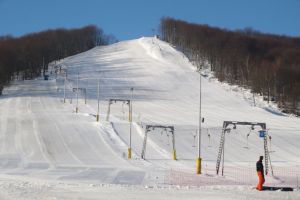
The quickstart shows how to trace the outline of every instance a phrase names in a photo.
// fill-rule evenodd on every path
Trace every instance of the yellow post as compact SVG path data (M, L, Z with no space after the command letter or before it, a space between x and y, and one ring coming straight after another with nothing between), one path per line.
M196 174L201 174L201 160L202 160L199 156L196 161Z
M173 160L177 160L176 154L176 150L174 148L173 153Z
M129 122L133 122L132 121L131 111L129 111L129 117L128 118Z
M99 115L97 113L96 118L97 123L99 120Z
M131 159L131 148L128 148L128 159Z

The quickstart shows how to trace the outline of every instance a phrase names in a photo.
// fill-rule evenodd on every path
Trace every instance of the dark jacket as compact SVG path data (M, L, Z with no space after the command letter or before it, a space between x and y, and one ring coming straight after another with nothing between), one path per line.
M257 161L256 166L257 173L259 170L264 176L264 167L262 161Z

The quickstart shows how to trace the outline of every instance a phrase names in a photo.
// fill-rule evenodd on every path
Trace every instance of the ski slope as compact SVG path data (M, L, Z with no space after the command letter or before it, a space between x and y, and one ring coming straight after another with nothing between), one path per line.
M201 132L201 156L203 160L203 174L195 176L195 161L197 157L197 132L199 120L199 74L185 56L168 44L157 39L144 37L139 39L121 42L109 46L97 47L86 52L52 63L49 68L50 80L44 81L41 77L35 80L15 81L3 91L4 95L0 97L0 197L7 199L74 199L99 199L99 194L104 199L126 199L136 197L144 199L166 198L173 194L172 199L179 199L183 196L195 199L204 194L213 199L241 199L246 194L247 198L264 199L268 196L277 199L287 198L294 199L300 198L299 192L275 194L271 192L260 193L251 189L256 183L255 163L259 155L263 155L263 141L258 135L258 128L252 131L250 127L238 127L226 135L224 177L216 175L215 168L223 122L227 120L238 121L265 122L270 136L269 146L274 176L266 176L266 185L297 187L300 170L300 119L280 113L274 105L269 105L262 101L262 97L256 96L256 107L249 91L222 83L214 79L207 66L202 72L201 82L202 96L202 115L205 119ZM146 160L141 159L145 128L146 124L175 126L175 144L178 161L172 160L172 146L171 135L164 130L154 130L149 132L146 151ZM132 160L127 160L127 150L129 143L128 105L121 103L111 104L110 119L106 121L109 99L133 100L132 146L133 156ZM100 122L96 122L98 81L100 85ZM86 105L83 92L78 92L78 105L76 87L86 89ZM79 112L74 112L77 105ZM120 193L119 196L110 193Z

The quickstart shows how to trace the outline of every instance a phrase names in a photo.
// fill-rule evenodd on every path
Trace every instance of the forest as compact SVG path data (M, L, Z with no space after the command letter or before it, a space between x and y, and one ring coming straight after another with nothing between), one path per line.
M92 25L77 29L59 29L43 31L41 32L28 34L24 36L16 38L9 36L4 36L0 37L0 90L5 85L17 77L19 79L31 79L37 76L43 75L47 69L48 63L82 52L86 51L96 46L105 45L111 42L112 37L105 35L101 29L93 25Z
M237 85L251 90L255 94L262 95L267 102L274 101L283 112L300 116L300 37L292 37L262 33L249 28L234 31L230 30L212 27L207 25L195 24L167 17L161 18L160 29L160 33L162 40L170 43L185 54L190 60L193 63L200 69L204 66L205 62L208 62L211 69L219 81Z

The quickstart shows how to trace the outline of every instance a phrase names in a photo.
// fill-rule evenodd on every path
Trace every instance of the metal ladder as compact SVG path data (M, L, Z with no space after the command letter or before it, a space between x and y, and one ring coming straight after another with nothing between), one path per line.
M268 134L265 134L264 137L264 144L265 160L265 171L266 175L268 175L269 169L269 164L270 162L270 166L272 175L273 175L273 171L271 162L270 155L268 149L267 142L268 138Z
M148 132L146 129L143 143L143 150L142 148L141 158L144 159L145 159L146 146L147 138L147 134L148 136L147 132Z
M269 154L267 146L267 137L265 133L264 140L264 146L265 160L265 172L267 176L268 172L269 167L268 166L268 162Z
M222 155L224 147L225 133L225 129L223 129L220 142L219 150L217 159L216 170L217 175L218 175L221 161L222 157Z

